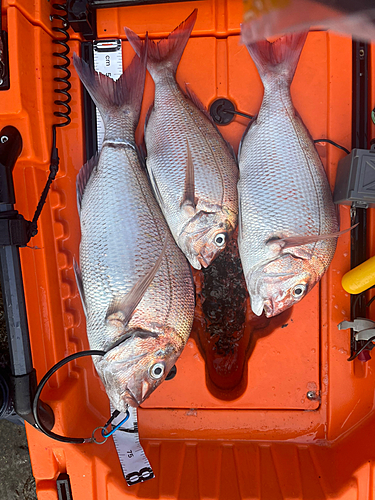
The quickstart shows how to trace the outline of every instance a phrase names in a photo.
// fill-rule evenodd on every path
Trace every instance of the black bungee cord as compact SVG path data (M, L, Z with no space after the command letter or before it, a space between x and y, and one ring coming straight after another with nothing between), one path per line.
M69 362L82 357L95 355L104 356L108 351L96 350L86 350L80 352L74 353L55 364L42 378L38 385L34 398L32 411L37 428L49 437L55 440L62 442L74 444L81 444L91 442L97 442L95 443L100 444L94 437L95 432L98 428L94 430L92 436L88 438L78 438L62 436L51 431L46 428L39 417L38 406L42 390L52 375L56 373L56 371L65 365ZM111 424L112 420L120 413L116 410L104 427L104 428ZM107 438L105 436L104 443Z
M91 437L85 438L66 437L55 433L46 428L41 420L38 412L39 408L39 400L44 387L52 375L59 369L71 361L87 356L103 356L116 347L125 341L131 336L131 332L128 332L115 342L106 350L86 350L74 353L68 356L55 364L43 377L39 383L34 398L32 411L37 428L49 437L58 441L73 444L78 444L91 443L102 444L129 419L130 415L129 411L127 408L125 418L110 431L108 433L106 429L121 412L115 409L111 416L104 426L100 426L94 429ZM95 437L95 432L101 428L101 435L104 440L99 442ZM121 429L122 431L129 432L135 432L135 429Z

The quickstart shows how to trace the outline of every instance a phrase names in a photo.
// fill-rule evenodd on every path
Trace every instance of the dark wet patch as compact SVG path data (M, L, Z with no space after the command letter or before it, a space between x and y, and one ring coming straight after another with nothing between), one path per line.
M217 397L222 397L216 393L216 388L226 391L222 398L230 399L228 392L236 388L232 394L233 398L238 396L238 390L242 393L246 386L242 383L246 361L246 353L249 342L250 330L246 326L246 322L248 303L248 295L239 255L237 241L235 237L230 240L226 248L208 268L199 273L200 288L197 298L198 307L201 312L200 316L202 320L197 328L198 343L206 361L207 379L208 387L214 386L213 391Z
M246 285L238 252L238 247L237 242L233 237L226 248L208 268L203 270L202 299L202 309L206 318L207 328L209 335L215 342L215 348L218 355L225 356L232 353L244 332L246 312L246 304L247 292Z

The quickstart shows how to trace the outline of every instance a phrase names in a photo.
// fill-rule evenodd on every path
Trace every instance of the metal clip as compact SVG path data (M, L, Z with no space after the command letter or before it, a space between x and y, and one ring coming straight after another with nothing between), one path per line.
M351 356L348 359L348 361L352 361L357 358L363 361L368 361L371 357L369 352L374 346L373 342L375 341L375 322L371 320L364 318L357 318L353 321L344 321L338 324L338 329L342 330L351 328L355 333L354 337L355 337L356 342L361 342L362 344L360 348L357 352L353 352Z
M109 419L104 426L100 426L94 429L92 436L90 441L99 444L104 444L108 438L114 434L129 418L130 414L127 406L125 418L111 430L107 433L107 429L112 423L112 421L121 413L117 410L115 410ZM95 437L95 433L99 430L101 430L101 435L104 440L100 441Z
M353 321L343 321L338 324L338 329L343 330L351 328L356 332L355 337L355 341L366 341L375 335L375 322L371 320L364 318L357 318Z

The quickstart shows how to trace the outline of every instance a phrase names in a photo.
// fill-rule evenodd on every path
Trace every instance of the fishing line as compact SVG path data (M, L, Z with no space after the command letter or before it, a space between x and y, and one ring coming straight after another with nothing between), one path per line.
M225 109L225 113L227 113L241 116L250 119L251 121L254 117L253 115L245 114L247 113L240 112L236 110Z
M331 140L327 139L317 139L312 141L315 143L328 143L336 147L341 150L343 150L346 154L350 154L350 151L346 148L338 144Z
M75 353L65 358L54 365L43 377L39 383L34 398L32 411L38 429L51 438L58 441L67 443L76 444L91 443L102 444L117 430L128 420L130 415L127 409L125 418L110 431L106 432L107 428L120 413L118 410L114 410L111 416L104 426L100 426L94 429L91 437L85 438L80 438L68 437L57 434L47 429L43 424L38 414L40 396L44 387L53 374L59 369L71 361L82 357L95 355L102 356L106 355L112 348L111 346L107 351L99 350L87 350ZM104 440L99 442L95 436L95 432L100 429L102 430L101 435ZM122 340L123 342L129 337L125 335ZM131 428L128 432L134 432Z
M230 109L224 105L222 105L221 110L219 108L219 112L220 111L234 115L238 115L247 118L251 120L255 117L252 115L242 112L238 111L234 109ZM321 138L323 139L319 139L313 140L314 144L319 143L326 143L330 144L343 151L347 154L350 154L350 151L346 148L329 139L325 138Z

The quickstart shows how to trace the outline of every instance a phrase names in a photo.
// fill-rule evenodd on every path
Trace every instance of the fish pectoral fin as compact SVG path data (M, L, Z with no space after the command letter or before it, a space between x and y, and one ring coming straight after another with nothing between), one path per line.
M295 247L309 244L328 239L336 238L350 231L356 227L360 223L358 223L347 229L338 232L327 234L319 235L299 236L293 236L284 238L276 239L271 239L266 243L269 245L278 244L281 249L286 249L291 247Z
M127 325L131 318L134 311L140 302L159 269L167 247L167 238L166 238L162 251L154 265L144 276L139 279L125 297L115 298L109 306L106 317L106 322L110 323L114 321L116 322L120 321L124 327Z
M83 285L82 276L80 268L77 262L73 256L73 268L77 285L83 308L85 316L87 317L87 310Z
M277 259L284 255L289 254L299 259L308 260L312 258L312 251L302 243L299 245L292 245L288 246L285 242L288 238L273 238L266 242L266 244L271 251L273 255L273 259ZM291 252L288 248L294 248Z
M192 207L195 211L198 201L195 196L195 182L194 167L192 159L191 152L188 140L186 138L187 150L186 169L185 178L185 182L184 191L180 207Z

